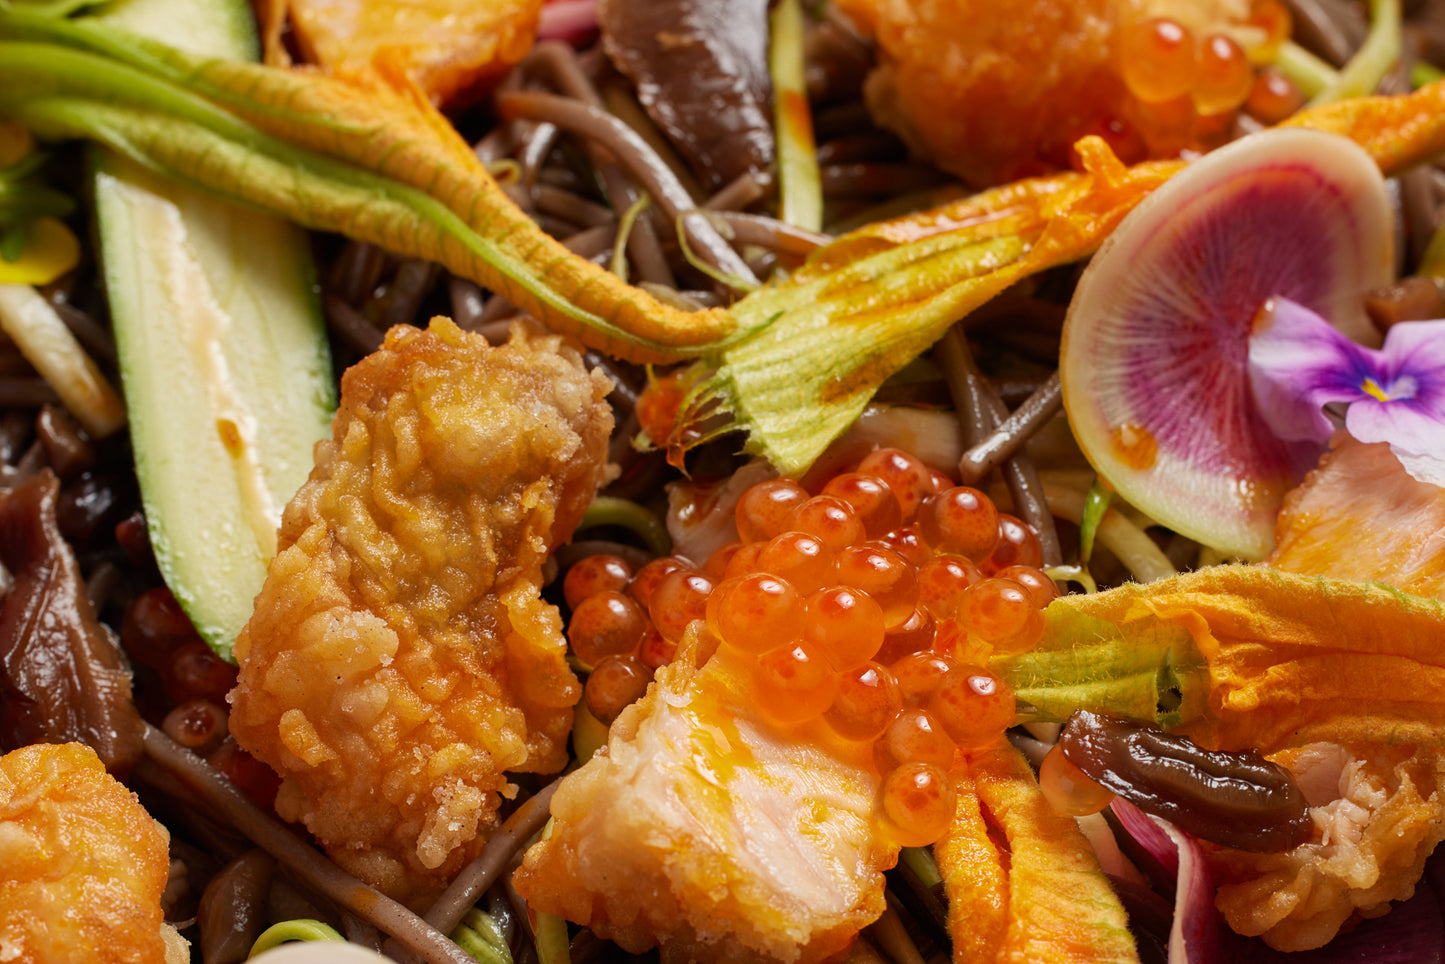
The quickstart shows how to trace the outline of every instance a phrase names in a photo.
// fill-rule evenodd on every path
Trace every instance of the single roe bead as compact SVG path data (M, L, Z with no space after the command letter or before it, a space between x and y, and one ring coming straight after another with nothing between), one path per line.
M585 557L572 565L568 570L563 581L564 598L569 607L575 609L583 599L602 591L624 591L634 574L630 565L619 556L607 554L596 554Z
M839 498L848 503L863 526L867 538L876 539L902 525L902 511L897 498L886 482L877 476L856 472L836 476L825 485L822 491L823 495Z
M802 636L804 627L804 600L792 585L782 578L766 573L751 573L724 581L711 593L706 606L708 625L724 644L746 653L760 653Z
M811 498L801 504L788 516L785 529L807 533L816 537L835 553L856 542L861 542L865 537L863 524L858 519L851 505L840 498L827 495L820 495Z
M965 594L969 587L983 578L979 569L965 557L952 554L941 554L933 557L920 567L917 574L918 604L929 611L937 619L957 618L960 614Z
M779 646L759 656L753 670L753 682L759 709L767 716L777 722L787 724L797 723L820 716L831 704L838 689L837 674L821 654L803 640Z
M915 608L911 614L899 625L885 632L884 642L874 659L887 666L909 654L928 650L933 646L935 631L935 620L925 609Z
M652 670L639 659L629 656L610 656L597 664L589 676L584 688L584 696L588 710L601 722L609 725L629 705L644 695L652 677Z
M649 611L653 624L662 636L672 642L680 641L686 628L693 620L705 618L707 601L714 587L714 581L704 573L691 569L679 568L668 573L660 580L652 594Z
M995 744L1014 720L1015 700L1011 687L980 667L962 666L950 671L928 704L929 710L956 744L967 750L978 749Z
M969 486L955 486L939 493L925 501L919 511L918 519L922 535L935 551L961 555L976 563L988 559L999 539L999 514L992 500L982 492Z
M817 537L801 532L784 532L767 543L759 553L757 561L758 569L784 578L802 593L809 593L818 589L836 584L836 563L834 553Z
M882 610L885 628L890 630L902 625L915 611L918 595L916 568L893 549L880 542L864 542L844 548L837 556L837 577L840 583L864 591L877 602Z
M956 747L939 720L926 710L904 706L889 723L883 734L875 744L875 758L882 773L904 763L918 762L930 763L946 769L951 765Z
M1131 22L1119 31L1120 75L1130 92L1141 101L1152 103L1168 101L1189 93L1194 85L1198 68L1194 37L1186 27L1172 19L1158 17Z
M969 631L989 642L999 651L1018 651L1032 648L1042 637L1046 625L1028 590L1013 580L994 577L985 579L969 587L965 593L959 615Z
M996 574L998 578L1008 579L1017 583L1026 589L1036 608L1042 610L1059 595L1057 585L1042 570L1029 566L1015 565L1004 568Z
M835 732L846 739L862 742L875 739L882 734L901 707L901 700L896 683L888 669L876 663L870 662L839 676L837 693L823 718Z
M795 481L783 478L763 481L752 486L740 497L735 510L735 520L741 542L767 541L788 529L785 523L791 512L809 498L809 494Z
M580 602L574 610L568 624L566 635L574 654L583 664L594 665L608 656L632 654L642 642L650 627L646 615L639 604L629 596L617 591L603 591L590 596Z
M924 762L900 766L885 777L882 789L884 810L892 823L899 842L905 846L925 846L932 843L944 834L952 822L956 800L956 792L945 769Z
M1192 92L1196 110L1202 115L1216 115L1233 111L1246 101L1253 86L1254 71L1243 49L1229 36L1216 32L1206 37L1199 52L1198 76Z
M1008 513L998 513L998 539L990 555L979 567L985 575L993 575L1005 568L1016 565L1039 567L1043 562L1042 546L1033 529L1020 519Z
M1041 764L1039 774L1039 784L1046 800L1059 812L1073 816L1083 816L1101 811L1112 802L1114 794L1090 778L1067 759L1058 745L1049 750Z
M872 659L883 643L884 628L882 611L876 602L865 593L847 586L834 586L808 595L804 609L804 635L838 672L846 672Z
M885 448L876 450L863 458L855 470L861 474L871 475L882 479L894 493L900 508L903 524L911 523L923 499L934 493L932 470L918 458L895 448Z
M657 585L665 575L678 569L691 568L685 561L673 556L655 558L641 567L628 585L627 592L633 598L646 610L650 607L652 595Z
M924 707L930 702L933 696L941 687L946 675L960 665L952 657L925 650L909 654L890 664L890 669L899 686L904 705L912 707Z

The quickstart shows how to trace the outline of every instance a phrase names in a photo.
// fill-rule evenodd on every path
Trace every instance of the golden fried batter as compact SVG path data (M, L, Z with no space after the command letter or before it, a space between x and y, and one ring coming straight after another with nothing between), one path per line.
M312 476L285 510L278 552L235 652L241 669L229 725L240 743L283 775L276 808L285 819L302 820L342 866L400 899L416 902L432 894L478 850L507 786L504 770L555 771L566 762L566 740L580 687L566 663L560 616L537 595L548 550L570 535L604 477L612 416L604 399L611 385L553 337L529 339L521 333L497 349L439 317L428 330L395 327L381 349L345 373L332 440L318 443Z
M1313 840L1282 854L1254 854L1225 849L1213 854L1211 860L1219 886L1216 903L1233 929L1245 935L1258 935L1275 948L1289 952L1324 946L1355 916L1376 917L1388 912L1391 902L1411 898L1427 857L1445 836L1445 751L1427 747L1372 746L1344 747L1333 744L1313 744L1278 757L1294 773L1310 805L1316 831Z
M167 956L161 900L169 872L168 836L164 828L148 815L132 793L107 772L95 752L80 743L40 744L20 748L0 757L0 962L39 962L86 961L100 964L127 962L155 964Z

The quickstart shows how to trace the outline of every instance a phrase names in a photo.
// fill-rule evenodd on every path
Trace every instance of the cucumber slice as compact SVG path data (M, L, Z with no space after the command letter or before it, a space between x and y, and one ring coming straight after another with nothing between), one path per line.
M328 434L335 398L333 371L306 236L287 222L234 207L159 178L120 157L97 150L92 155L95 207L101 262L114 326L138 476L152 543L166 582L207 642L226 658L251 612L274 552L281 512L311 471L313 443ZM205 54L255 59L256 32L245 0L126 0L106 7L105 19Z

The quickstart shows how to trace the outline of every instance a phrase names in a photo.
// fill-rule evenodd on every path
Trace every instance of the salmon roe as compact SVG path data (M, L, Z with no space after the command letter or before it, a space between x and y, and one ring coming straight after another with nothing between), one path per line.
M948 773L957 752L984 749L998 742L1015 715L1015 697L1006 683L975 662L988 652L1018 652L1035 645L1044 630L1043 608L1056 597L1055 584L1037 567L1043 562L1036 534L1018 518L999 511L984 492L959 485L906 452L881 448L813 491L788 478L759 482L740 495L734 516L740 539L718 549L702 569L679 557L652 560L633 575L620 560L604 556L578 563L564 581L573 614L567 633L579 662L596 666L584 692L595 716L608 721L644 692L653 671L670 660L688 624L704 619L708 637L742 658L759 712L781 726L820 721L839 739L868 745L882 782L880 813L898 841L928 843L937 838L953 813L954 792Z

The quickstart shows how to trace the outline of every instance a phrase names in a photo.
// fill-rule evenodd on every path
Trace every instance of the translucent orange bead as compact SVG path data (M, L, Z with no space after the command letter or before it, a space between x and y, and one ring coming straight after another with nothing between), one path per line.
M1073 816L1083 816L1101 811L1113 801L1114 793L1097 783L1068 761L1057 744L1045 756L1039 770L1039 784L1045 798L1058 812Z
M758 567L758 559L766 543L753 542L744 544L735 552L730 555L721 578L731 578L756 571Z
M920 708L926 706L941 687L946 676L960 665L951 657L928 650L922 650L904 656L888 665L900 689L900 694L905 706Z
M944 769L930 764L916 763L901 765L885 778L882 789L883 806L899 842L904 846L925 846L939 839L947 830L953 820L956 803L956 792Z
M918 604L926 609L937 619L953 618L959 616L966 591L973 584L983 578L979 569L969 560L961 556L950 554L944 554L931 557L917 572Z
M933 644L936 624L932 616L924 609L917 608L898 626L886 631L883 644L874 659L887 666L909 654L930 650Z
M645 636L637 651L637 658L654 671L662 666L670 663L676 654L677 644L664 638L655 628L650 626Z
M1037 568L1043 564L1042 546L1033 529L1020 519L1007 513L998 513L998 540L989 557L980 564L981 571L986 575L994 575L1006 567L1019 565Z
M608 656L632 654L643 640L649 628L646 615L635 600L617 591L604 591L583 599L574 610L567 626L567 638L574 654L584 664L595 665Z
M714 551L708 558L702 568L703 572L716 581L720 581L726 578L727 567L733 556L737 554L745 545L739 541L734 541L725 544Z
M753 670L753 682L758 709L776 722L788 724L803 722L821 715L832 703L838 688L837 674L825 659L806 642L800 641L778 647L759 656Z
M922 536L936 551L961 555L976 563L988 558L999 540L999 514L992 500L983 492L968 486L955 486L925 500L919 511L918 520Z
M912 762L931 763L946 769L951 764L956 746L935 716L924 709L906 706L896 714L875 744L875 759L879 762L881 770Z
M775 537L765 545L758 555L757 569L784 578L802 593L809 593L818 589L836 584L836 560L833 552L817 537L801 532L785 532Z
M669 556L654 559L642 566L627 586L627 593L645 609L650 606L652 595L661 579L670 572L683 568L691 568L687 562L676 557Z
M601 722L609 724L629 705L644 695L653 675L651 669L638 659L630 656L611 656L598 663L589 676L584 688L584 697L589 711Z
M779 577L766 573L753 573L723 581L713 592L707 601L706 616L709 627L727 645L746 653L760 653L802 636L804 627L804 599L790 583Z
M664 575L653 592L648 611L653 624L662 636L672 642L680 641L688 625L695 620L705 618L707 601L714 587L714 580L699 571L679 568Z
M1273 125L1282 121L1303 107L1305 102L1305 96L1294 83L1273 67L1266 67L1257 74L1245 104L1248 113L1266 125Z
M1044 620L1027 589L1012 580L996 578L985 579L968 588L960 608L960 617L971 632L989 642L999 651L1020 651L1030 648L1040 640L1045 628Z
M916 568L893 549L880 542L866 542L846 547L837 555L837 577L840 583L864 591L878 603L882 611L885 629L890 630L900 625L914 613L918 597Z
M902 704L897 685L889 671L875 662L870 662L839 676L837 694L824 715L824 719L835 732L846 739L857 741L873 740L882 734L901 708Z
M1120 76L1131 93L1142 102L1163 102L1188 94L1194 85L1198 70L1195 39L1187 28L1175 20L1160 17L1131 22L1120 29L1118 40Z
M998 571L997 577L1011 580L1022 586L1029 594L1035 608L1042 610L1059 595L1057 585L1041 570L1030 566L1014 565Z
M940 722L948 734L960 747L969 750L990 746L1002 738L1004 731L1012 724L1015 713L1015 699L1011 688L988 671L978 667L963 666L950 671L928 704L928 709Z
M826 495L819 495L809 499L794 509L787 519L786 530L805 532L818 538L835 553L854 543L863 541L865 537L864 527L849 503L837 497Z
M1234 40L1225 34L1216 33L1206 36L1199 52L1198 74L1192 92L1195 108L1200 115L1218 115L1232 112L1245 102L1253 86L1254 72L1244 51Z
M793 480L780 478L757 483L751 487L740 497L735 510L735 520L741 542L766 541L788 529L785 523L789 514L809 498L808 492Z
M893 549L916 567L924 565L932 556L932 548L923 540L917 524L910 524L891 531L883 536L878 541Z
M568 569L563 581L564 597L569 607L575 609L580 602L587 597L603 591L623 591L634 576L631 566L621 557L608 554L597 554L580 559Z
M828 661L839 672L849 671L872 659L882 645L884 634L883 614L877 603L865 593L847 586L835 586L814 592L808 596L804 609L804 636Z
M857 466L856 472L881 478L893 492L898 502L904 525L912 521L923 499L934 492L932 469L914 456L895 448L884 448L875 451L864 457Z
M824 486L821 494L838 498L848 503L863 526L867 538L875 539L899 527L902 523L902 511L897 498L886 482L878 476L854 472L836 476Z

